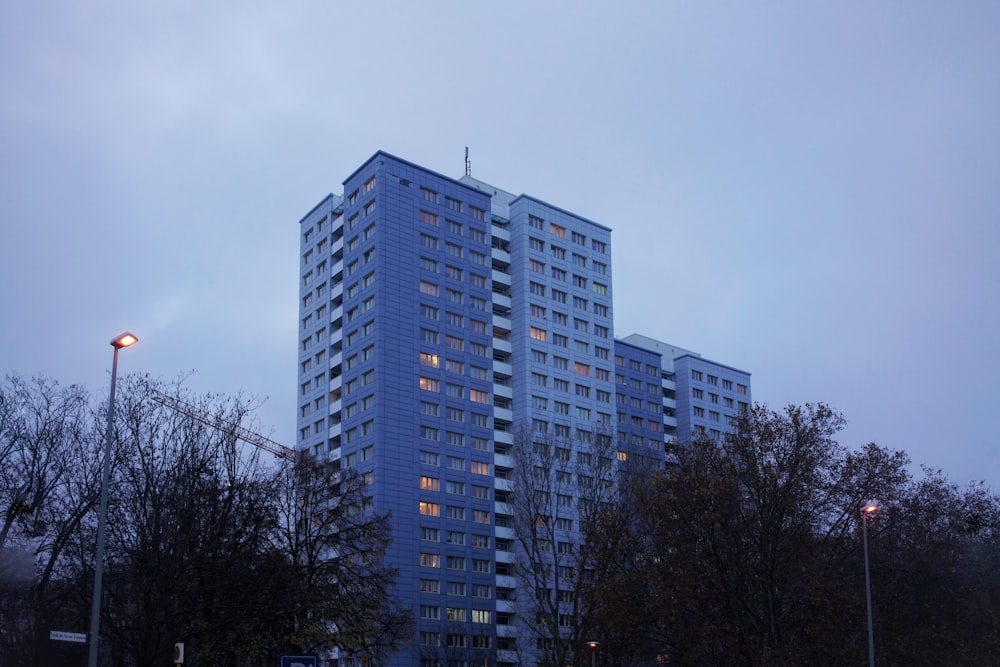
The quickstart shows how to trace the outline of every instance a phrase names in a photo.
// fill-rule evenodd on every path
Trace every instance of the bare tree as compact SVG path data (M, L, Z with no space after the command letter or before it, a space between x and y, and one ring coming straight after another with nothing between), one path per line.
M286 620L285 632L289 648L308 651L329 651L335 648L349 655L361 656L374 664L381 664L410 634L412 623L410 615L397 604L391 593L396 571L384 564L383 557L390 540L389 524L386 516L377 514L372 510L365 479L352 470L340 470L338 462L320 461L303 452L296 462L284 464L278 472L277 496L278 520L270 538L270 546L286 565L287 606L278 617Z
M61 387L51 379L35 378L30 381L10 375L0 390L0 585L0 663L14 665L43 665L68 660L73 647L49 645L48 634L51 629L75 629L85 627L83 614L73 614L84 593L78 583L81 574L66 558L83 529L83 521L96 503L97 456L100 431L86 390L78 386Z
M518 615L535 646L519 646L522 655L532 656L541 664L559 665L584 664L588 659L583 648L596 632L597 602L596 592L611 572L610 559L616 553L615 544L628 535L627 531L610 529L622 522L610 522L622 509L620 492L625 456L620 457L611 435L599 427L593 431L579 429L575 435L561 437L547 430L521 430L515 437L512 489L518 574L524 594L518 601Z
M849 453L833 439L843 423L842 417L825 405L790 406L779 413L758 405L740 419L736 433L724 443L700 440L678 450L676 463L650 485L638 487L641 522L635 535L636 555L622 577L631 599L618 604L617 625L638 627L651 641L644 656L635 656L633 663L654 659L653 651L669 654L671 664L797 665L863 662L866 650L864 584L861 554L860 507L871 497L883 502L869 529L876 605L876 651L885 664L981 664L997 650L998 621L996 561L997 499L979 486L963 494L935 473L913 482L906 455L871 444Z

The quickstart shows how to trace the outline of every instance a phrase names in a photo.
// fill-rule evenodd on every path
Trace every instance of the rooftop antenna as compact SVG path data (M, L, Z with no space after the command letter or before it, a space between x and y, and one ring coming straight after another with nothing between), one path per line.
M469 149L467 145L465 148L465 176L471 176L471 164L469 156Z

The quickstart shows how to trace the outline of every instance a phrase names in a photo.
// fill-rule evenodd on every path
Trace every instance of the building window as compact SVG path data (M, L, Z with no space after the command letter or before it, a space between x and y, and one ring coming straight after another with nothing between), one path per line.
M419 220L424 223L435 227L439 227L439 220L438 215L424 210L419 210Z

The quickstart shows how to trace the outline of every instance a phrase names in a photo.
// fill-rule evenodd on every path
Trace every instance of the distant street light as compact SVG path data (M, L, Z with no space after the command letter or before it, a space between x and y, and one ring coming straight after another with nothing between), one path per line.
M98 530L95 560L95 571L92 603L88 662L88 667L97 667L103 572L104 568L103 564L105 547L108 504L108 495L114 414L116 381L119 350L134 344L139 341L133 334L126 332L111 340L111 344L114 349L109 401L107 411L107 421L98 522Z
M867 613L867 624L868 646L869 667L875 667L874 641L873 634L872 607L867 531L868 516L878 511L880 505L875 501L869 501L865 506L861 508L863 532L863 542L865 574Z
M592 667L596 667L596 658L597 650L600 645L600 642L593 640L586 642L586 645L592 649Z

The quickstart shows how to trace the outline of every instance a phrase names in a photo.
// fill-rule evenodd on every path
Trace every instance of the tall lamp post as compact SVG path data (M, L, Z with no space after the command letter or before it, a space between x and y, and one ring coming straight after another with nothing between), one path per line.
M95 559L95 567L89 643L88 667L97 667L98 654L104 554L105 550L109 484L114 414L115 410L115 392L119 350L139 342L137 337L127 331L111 341L111 345L114 349L109 401L107 412L107 420L98 521L98 530Z
M868 547L867 526L869 514L870 515L878 511L880 505L875 501L869 501L865 506L861 508L863 532L863 542L865 573L867 616L867 627L868 647L869 667L875 667L874 641L873 630L871 588Z
M587 646L593 650L591 654L592 658L592 667L596 667L596 657L598 648L601 643L595 640L585 642Z

